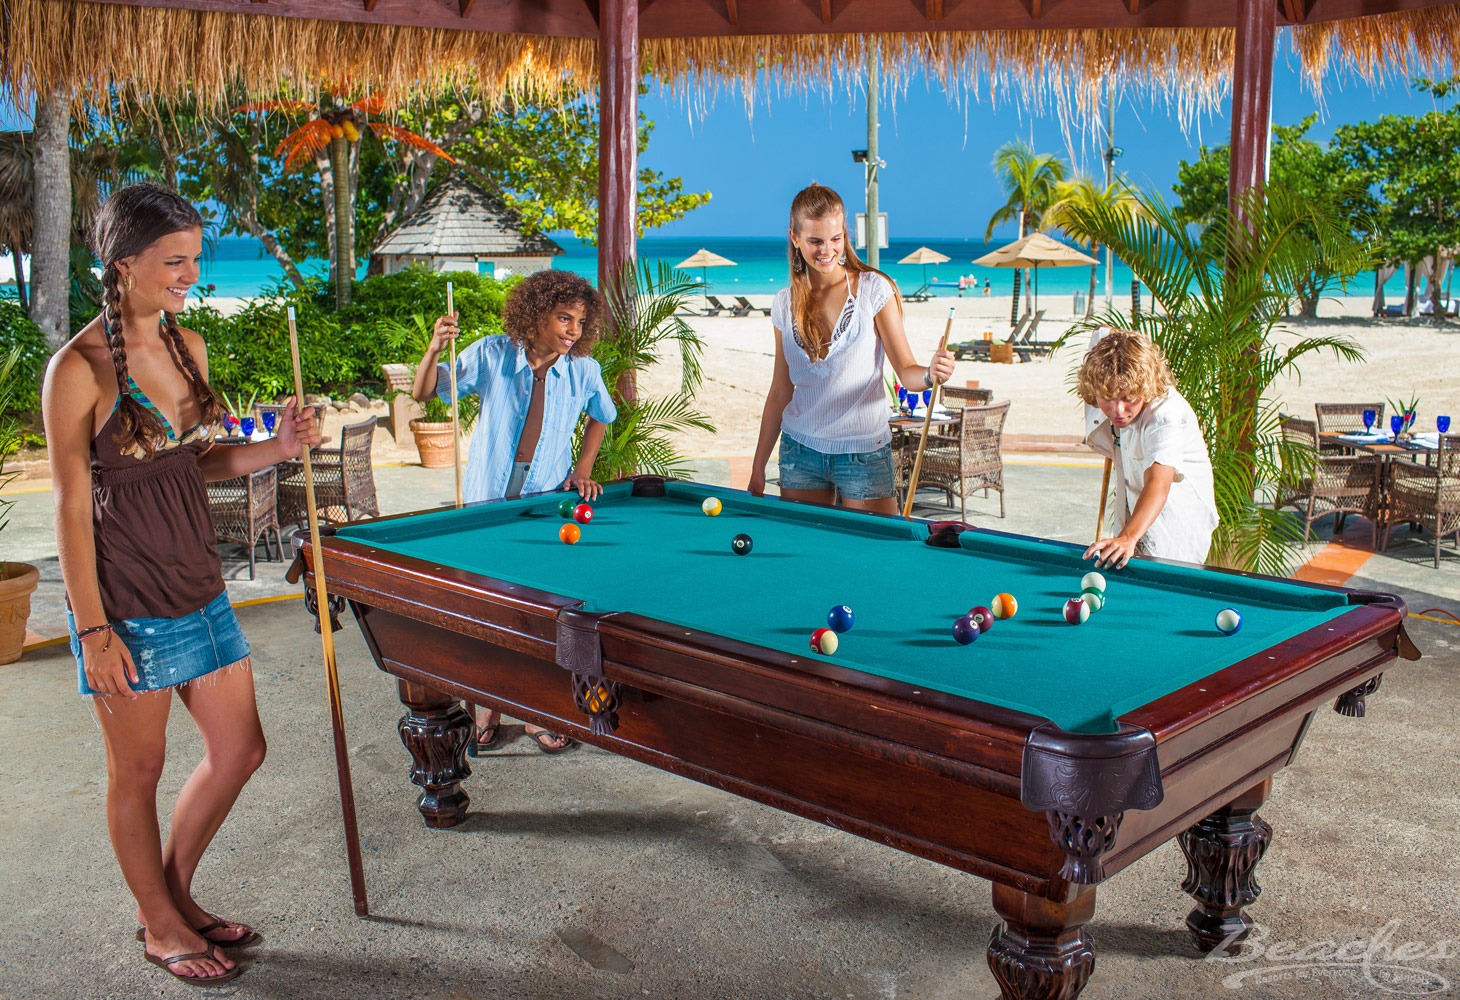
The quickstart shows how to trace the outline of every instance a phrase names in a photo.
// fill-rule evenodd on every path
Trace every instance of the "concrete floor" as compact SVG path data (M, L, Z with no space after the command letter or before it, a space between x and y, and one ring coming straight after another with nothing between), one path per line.
M245 604L238 613L253 645L259 702L272 749L207 856L195 888L206 906L256 925L266 936L243 977L203 995L272 998L855 998L933 1000L996 995L983 953L995 919L986 882L591 748L555 759L538 754L515 727L503 751L473 764L471 819L450 832L422 826L394 725L402 713L393 682L376 669L352 625L336 641L373 917L361 921L351 912L320 650L300 601ZM1192 902L1179 889L1185 862L1172 842L1103 884L1091 929L1098 965L1084 998L1226 997L1320 1000L1397 995L1455 996L1460 989L1460 784L1454 764L1460 629L1436 620L1410 622L1425 659L1391 667L1364 720L1320 712L1294 765L1279 774L1264 815L1275 834L1259 872L1264 895L1252 908L1262 953L1240 961L1204 960L1191 949L1182 921ZM75 695L75 666L64 646L37 649L0 671L0 835L10 861L0 871L0 998L197 996L142 960L130 901L105 838L103 753L89 703ZM1099 467L1042 455L1009 464L1009 519L997 520L997 499L972 505L975 522L1071 540L1088 534ZM1460 556L1433 570L1425 542L1397 538L1391 556L1370 556L1352 583L1401 592L1413 610L1460 607ZM54 580L54 539L46 552L49 493L23 493L4 537L7 558L38 562ZM451 494L451 475L401 466L376 472L387 511L430 507ZM175 711L162 797L169 802L202 750L190 720ZM236 602L288 592L279 564L263 564L258 582L229 581ZM51 628L60 589L51 582L31 627ZM701 478L724 481L728 465L706 461ZM1334 947L1347 942L1358 959L1331 960ZM225 572L247 575L234 557Z

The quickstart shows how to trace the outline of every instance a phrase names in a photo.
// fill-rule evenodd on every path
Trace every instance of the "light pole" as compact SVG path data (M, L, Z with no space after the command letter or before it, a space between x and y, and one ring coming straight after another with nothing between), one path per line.
M865 225L867 249L866 259L870 267L878 269L880 265L880 245L878 191L878 171L881 164L878 153L878 100L880 85L880 74L878 52L875 46L869 49L868 60L867 104L867 149L865 153L866 191L866 221Z
M1105 167L1105 188L1108 195L1114 178L1114 160L1123 154L1123 150L1114 145L1115 102L1111 84L1107 77L1105 85L1107 111L1106 126L1106 148L1103 155ZM1113 252L1108 244L1104 247L1105 265L1105 305L1110 308L1113 302Z

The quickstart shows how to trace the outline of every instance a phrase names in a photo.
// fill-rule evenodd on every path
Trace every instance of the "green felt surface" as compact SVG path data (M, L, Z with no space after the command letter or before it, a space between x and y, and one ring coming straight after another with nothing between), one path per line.
M926 526L913 522L808 507L685 483L670 483L667 498L631 497L627 483L607 488L576 546L559 541L558 494L343 527L338 536L416 558L581 600L589 612L625 611L1051 719L1066 730L1110 732L1120 715L1293 636L1331 621L1349 608L1345 595L1299 584L1140 562L1123 572L1107 572L1107 606L1079 627L1065 624L1060 610L1089 568L1077 547L1027 538L965 531L956 550L925 545ZM952 641L953 620L1002 591L1016 595L1020 610L967 647ZM809 635L838 603L851 606L857 619L832 657L809 652ZM1229 605L1243 613L1243 630L1230 638L1215 631L1214 615ZM731 539L741 531L752 536L755 549L745 557L731 552ZM722 498L724 513L710 518L699 507L708 494Z

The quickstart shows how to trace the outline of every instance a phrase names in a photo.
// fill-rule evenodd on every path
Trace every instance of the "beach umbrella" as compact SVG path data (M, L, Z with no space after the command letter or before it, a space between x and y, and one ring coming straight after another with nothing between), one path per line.
M1095 259L1079 250L1062 243L1042 233L1036 232L972 261L976 265L997 267L1034 268L1033 286L1034 306L1037 310L1038 267L1042 266L1051 267L1090 265L1098 263Z
M698 268L702 270L702 284L704 288L704 293L707 297L708 289L706 272L709 267L730 266L736 266L736 262L720 255L714 253L702 247L689 257L675 265L677 269Z
M936 265L948 261L952 258L923 245L910 254L898 261L899 264L923 265L923 287L928 287L927 265Z

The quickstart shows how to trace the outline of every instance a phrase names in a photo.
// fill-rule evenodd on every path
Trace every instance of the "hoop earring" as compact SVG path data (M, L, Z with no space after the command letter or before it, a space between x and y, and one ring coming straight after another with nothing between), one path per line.
M842 253L838 260L839 266L844 266L847 262L847 257L845 253Z
M125 276L123 280L123 287L128 292L132 292L135 288L136 280L135 275L129 272Z

